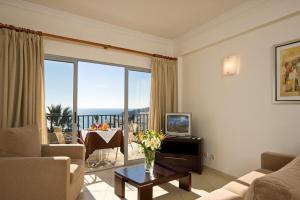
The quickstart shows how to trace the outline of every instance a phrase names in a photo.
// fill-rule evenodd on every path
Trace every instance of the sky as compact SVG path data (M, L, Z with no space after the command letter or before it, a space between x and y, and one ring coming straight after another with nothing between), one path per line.
M78 62L78 108L123 108L124 104L125 68L113 66L108 65L83 62ZM61 103L63 107L72 107L73 97L73 76L74 69L73 64L64 62L45 60L45 101L47 107L52 104L56 105ZM128 83L129 97L129 109L149 107L150 102L150 91L151 77L150 73L134 71L129 71L129 79Z

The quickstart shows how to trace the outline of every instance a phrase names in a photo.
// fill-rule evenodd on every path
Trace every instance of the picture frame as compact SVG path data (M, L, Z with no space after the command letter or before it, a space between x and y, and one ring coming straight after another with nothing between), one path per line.
M295 40L280 44L274 46L275 56L275 90L274 94L275 98L275 103L300 103L300 39Z

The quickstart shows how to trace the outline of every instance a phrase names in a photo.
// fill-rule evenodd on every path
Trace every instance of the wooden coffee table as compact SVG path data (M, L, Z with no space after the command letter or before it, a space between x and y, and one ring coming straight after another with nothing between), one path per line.
M144 165L140 165L127 167L115 170L115 179L114 177L115 185L114 183L115 194L121 198L125 198L125 182L126 182L138 188L138 200L152 200L153 192L153 186L165 183L174 180L179 179L179 188L189 191L191 191L191 173L187 169L175 167L167 167L155 164L154 169L154 175L151 177L149 173L145 173Z

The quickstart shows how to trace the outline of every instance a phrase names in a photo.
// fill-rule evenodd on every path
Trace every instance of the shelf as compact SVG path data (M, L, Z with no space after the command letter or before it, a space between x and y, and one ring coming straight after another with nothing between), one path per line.
M162 143L161 148L156 154L155 160L156 162L164 165L168 165L184 167L198 173L202 172L203 165L202 152L202 140L201 138L189 137L171 137L169 136L164 139Z

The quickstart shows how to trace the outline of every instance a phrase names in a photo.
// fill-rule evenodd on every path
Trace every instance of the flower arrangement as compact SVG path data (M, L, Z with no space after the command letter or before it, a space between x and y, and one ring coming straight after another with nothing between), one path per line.
M156 132L152 130L148 130L144 132L139 132L137 136L137 141L136 141L139 145L140 151L144 153L145 157L145 168L146 172L150 172L154 169L153 168L155 157L155 153L159 148L160 150L162 140L166 137L165 136L163 132Z

